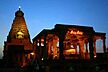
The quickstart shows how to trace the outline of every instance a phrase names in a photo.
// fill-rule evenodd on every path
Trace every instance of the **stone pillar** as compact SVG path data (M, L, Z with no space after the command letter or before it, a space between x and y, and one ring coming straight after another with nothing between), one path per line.
M38 48L37 44L38 42L36 38L36 44L34 48L35 55L35 59L36 61L38 54L37 56L38 52L36 51L38 51L37 47Z
M64 36L60 35L59 38L59 50L60 48L59 52L60 50L59 57L60 59L64 59L63 50L64 50L63 46Z
M96 57L96 40L94 40L94 57Z
M85 43L86 49L86 53L88 53L88 47L87 43Z
M37 56L36 54L38 60L39 58L40 60L40 53L39 55L40 51L39 53L40 43L40 39L37 38L36 41L36 52Z
M25 59L25 55L26 54L22 53L22 66L25 66L26 64Z
M76 55L77 53L77 44L74 44L75 52Z
M48 45L48 56L51 56L51 42L49 40Z
M41 38L39 38L39 47L41 47Z
M44 58L46 61L47 58L48 50L46 46L46 33L44 36L44 50L43 48L44 52L43 50L44 54Z
M90 33L88 40L89 41L89 45L90 57L91 60L94 59L94 52L93 41L93 37Z
M58 38L59 37L55 36L53 38L53 58L56 59L57 59L58 55L57 52L57 48Z
M86 58L85 57L84 51L85 53L84 46L84 42L80 40L79 42L80 48L80 53L81 57L80 55L81 59L82 59Z
M79 43L78 47L79 45L79 56L81 53L81 48Z
M38 54L39 52L38 56L39 54L39 58L41 61L42 53L41 42L41 36L39 39L39 45L38 52L39 50Z
M105 54L106 52L106 46L105 41L106 43L106 37L105 36L102 38L103 42L103 50Z
M88 43L86 41L85 45L86 47L85 58L86 59L90 59L88 51Z
M34 60L36 60L37 54L37 38L34 42L33 40L33 48L34 56Z

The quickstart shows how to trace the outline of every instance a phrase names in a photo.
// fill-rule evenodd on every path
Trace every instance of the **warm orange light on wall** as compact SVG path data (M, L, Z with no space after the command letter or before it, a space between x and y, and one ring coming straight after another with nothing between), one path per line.
M75 49L68 49L70 50L66 50L66 52L75 53Z
M72 31L74 30L70 31L70 34L76 34L74 35L78 34L79 35L83 35L83 32L79 31Z
M76 52L76 50L74 49L67 49L69 50L65 50L65 54L67 55L71 54L75 54Z
M42 42L44 42L44 39L41 39Z

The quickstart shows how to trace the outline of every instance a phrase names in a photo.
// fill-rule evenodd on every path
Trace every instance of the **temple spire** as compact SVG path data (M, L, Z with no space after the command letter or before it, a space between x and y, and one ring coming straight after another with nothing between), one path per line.
M21 11L19 6L19 10L15 12L15 17L12 24L9 34L8 38L9 37L8 39L14 39L19 38L16 36L20 35L24 36L22 38L24 39L28 38L26 39L30 39L30 37L27 27L26 22L24 16L24 12L23 14L22 9ZM19 37L21 38L21 36Z

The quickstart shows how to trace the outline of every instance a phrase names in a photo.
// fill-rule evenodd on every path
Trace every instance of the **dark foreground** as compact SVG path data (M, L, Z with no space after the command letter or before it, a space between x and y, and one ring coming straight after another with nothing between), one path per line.
M28 66L23 68L19 67L4 67L2 66L3 64L3 62L1 66L0 64L1 68L0 66L0 72L108 72L108 60L101 59L103 60L48 60L44 61L44 60L39 62L35 61L30 63L29 64Z

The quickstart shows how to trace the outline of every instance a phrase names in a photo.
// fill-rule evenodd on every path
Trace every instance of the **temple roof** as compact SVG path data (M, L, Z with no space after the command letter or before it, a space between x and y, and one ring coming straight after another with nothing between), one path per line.
M68 25L60 24L56 24L55 27L55 29L63 29L74 28L80 30L84 32L95 32L93 28L93 27L88 26L84 26L74 25Z
M87 35L90 34L94 34L96 36L101 36L99 37L104 36L105 36L106 33L96 32L94 31L93 27L88 26L84 26L74 25L68 25L60 24L56 24L54 28L55 29L43 29L38 35L33 38L33 40L34 40L39 37L41 36L45 36L43 35L47 34L45 35L50 34L58 34L56 33L60 34L62 31L63 33L69 29L74 29L79 30L83 32Z

